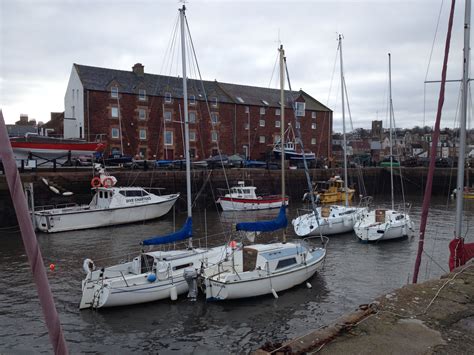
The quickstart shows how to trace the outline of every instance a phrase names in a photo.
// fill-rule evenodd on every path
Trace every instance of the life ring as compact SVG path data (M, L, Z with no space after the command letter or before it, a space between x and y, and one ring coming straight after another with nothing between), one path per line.
M94 188L100 187L101 185L101 181L99 177L94 177L91 181L91 186Z
M113 186L113 182L112 178L108 177L104 179L102 183L104 187L108 188L112 186Z

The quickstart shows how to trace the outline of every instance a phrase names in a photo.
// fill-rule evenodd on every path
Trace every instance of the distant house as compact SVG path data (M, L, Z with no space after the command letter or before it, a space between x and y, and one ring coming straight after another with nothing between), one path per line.
M23 137L28 134L38 134L38 129L36 124L36 120L29 120L28 115L24 114L20 114L20 120L13 124L7 124L6 126L9 137Z

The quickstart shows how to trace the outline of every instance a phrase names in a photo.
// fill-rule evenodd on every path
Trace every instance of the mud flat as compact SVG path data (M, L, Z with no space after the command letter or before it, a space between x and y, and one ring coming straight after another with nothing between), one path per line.
M281 344L266 344L253 353L258 354L300 354L304 353L339 354L473 354L474 344L474 263L472 259L471 262L438 279L415 285L411 284L380 297L370 304L360 306L358 310L340 318L333 324L316 330Z

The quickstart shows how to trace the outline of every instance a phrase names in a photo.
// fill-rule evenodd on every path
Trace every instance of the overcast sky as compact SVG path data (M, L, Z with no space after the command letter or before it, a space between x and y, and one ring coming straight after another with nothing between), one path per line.
M293 89L302 89L334 110L334 131L341 131L339 61L333 76L337 45L337 34L342 32L344 68L354 128L369 128L371 120L380 119L387 125L388 68L388 52L392 53L392 85L396 127L432 126L434 122L439 85L425 85L424 80L440 80L450 1L437 0L375 1L264 1L224 0L214 1L192 0L187 3L187 16L203 79L265 87L276 87L275 76L270 86L279 40L284 45ZM64 95L73 63L126 70L130 70L134 63L142 62L147 73L176 75L177 62L171 69L168 48L181 4L172 0L0 0L0 106L8 124L17 121L21 112L40 121L48 122L51 112L64 111ZM456 11L447 79L461 79L464 1L458 1ZM454 128L460 83L450 83L448 89L442 126ZM436 39L435 34L440 7L441 18ZM433 54L429 62L432 44L435 39Z

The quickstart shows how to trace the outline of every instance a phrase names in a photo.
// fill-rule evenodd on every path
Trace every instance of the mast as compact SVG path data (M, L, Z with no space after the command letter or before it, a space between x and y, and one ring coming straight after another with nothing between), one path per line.
M285 205L285 152L284 148L285 114L285 96L284 92L285 80L284 71L285 73L284 62L284 52L283 45L281 45L279 50L280 54L280 90L281 120L281 125L280 130L281 136L280 140L281 148L281 185L282 201L282 205ZM285 230L283 230L283 242L286 242Z
M464 184L465 159L466 149L466 132L467 110L467 96L468 84L469 68L470 34L470 26L471 4L471 0L466 0L465 9L464 40L463 67L462 88L462 105L460 125L460 137L458 161L456 196L456 212L455 233L455 237L460 238L462 237L463 194Z
M185 28L185 6L184 4L180 10L181 45L182 55L183 92L184 112L184 123L185 145L186 178L187 194L187 215L190 220L192 217L191 174L190 165L189 132L188 109L187 85L186 62ZM189 240L189 247L192 247L192 237Z
M343 142L344 148L343 146L344 158L344 178L345 200L345 205L347 208L349 204L348 201L348 191L347 160L347 143L346 139L345 118L345 112L344 89L344 82L343 67L342 44L342 37L339 33L338 42L339 40L340 60L340 66L341 88L342 109L343 127Z
M391 187L391 194L392 210L394 210L394 193L393 172L393 132L392 121L393 117L392 115L393 111L392 100L392 96L391 73L391 55L392 54L388 53L389 63L389 109L390 131L390 165Z

